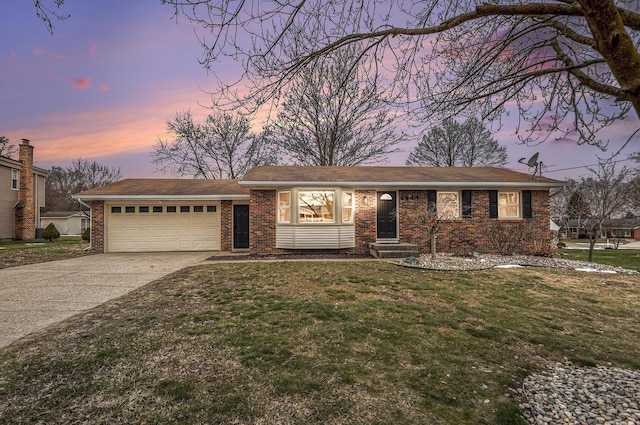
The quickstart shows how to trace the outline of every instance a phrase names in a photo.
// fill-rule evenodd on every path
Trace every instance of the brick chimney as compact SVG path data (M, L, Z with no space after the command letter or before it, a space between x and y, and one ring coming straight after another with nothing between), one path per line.
M19 174L18 201L15 213L15 239L34 239L36 226L35 219L35 208L33 190L33 146L30 145L30 141L22 138L22 142L19 146L19 160L21 163L21 168Z

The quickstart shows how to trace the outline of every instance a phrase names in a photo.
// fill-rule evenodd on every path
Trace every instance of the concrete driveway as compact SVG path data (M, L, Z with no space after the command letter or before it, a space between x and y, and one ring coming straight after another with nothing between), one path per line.
M26 335L125 294L149 282L186 267L199 263L213 254L209 252L174 252L168 253L102 254L4 269L0 269L0 348Z

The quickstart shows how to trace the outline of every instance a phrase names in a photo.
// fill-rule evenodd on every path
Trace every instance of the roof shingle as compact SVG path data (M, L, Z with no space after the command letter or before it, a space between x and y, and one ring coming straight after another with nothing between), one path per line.
M143 195L148 196L176 196L237 195L249 195L249 190L240 186L237 180L184 179L125 179L105 186L84 191L76 195L81 198L86 197L105 196L114 196L118 195L127 196Z
M562 185L564 182L544 177L540 177L501 168L489 167L403 167L391 166L369 167L323 166L298 167L294 166L256 166L248 172L240 182L242 186L260 185L266 182L279 183L287 182L312 183L385 183L399 185L410 183L478 183L482 182L493 183L536 183L542 186L551 186Z

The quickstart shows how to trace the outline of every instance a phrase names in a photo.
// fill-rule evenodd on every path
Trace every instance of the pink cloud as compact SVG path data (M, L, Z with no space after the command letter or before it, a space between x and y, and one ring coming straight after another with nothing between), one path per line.
M97 50L97 46L98 45L94 44L90 46L88 51L90 55L91 54L95 54Z
M99 91L104 92L111 90L109 89L111 88L107 85L104 85L104 84L99 87Z
M90 78L86 77L85 78L79 79L72 79L73 84L75 89L82 90L88 89L89 88Z
M34 54L39 55L46 54L48 53L47 50L38 48L35 48L34 50Z

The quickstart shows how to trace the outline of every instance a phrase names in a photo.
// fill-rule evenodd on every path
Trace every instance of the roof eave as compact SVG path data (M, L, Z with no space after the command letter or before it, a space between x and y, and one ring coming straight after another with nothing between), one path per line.
M97 195L73 195L72 198L78 200L88 201L101 200L178 200L200 200L204 201L211 200L249 200L250 196L247 194L233 194L211 195L132 195Z
M447 188L454 187L475 188L479 189L488 188L537 188L547 189L553 187L559 187L566 186L566 182L541 182L537 181L523 182L416 182L380 181L371 182L352 181L240 181L239 184L244 187L255 188L273 188L286 186L307 187L332 186L366 188L389 187L426 188Z

